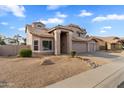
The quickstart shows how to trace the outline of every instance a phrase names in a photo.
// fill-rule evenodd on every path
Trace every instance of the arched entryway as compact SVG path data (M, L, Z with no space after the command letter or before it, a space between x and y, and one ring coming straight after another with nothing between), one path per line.
M70 53L72 50L72 31L70 29L58 28L59 29L55 29L54 32L54 41L55 47L54 45L55 49L54 47L55 51L55 55L64 54Z

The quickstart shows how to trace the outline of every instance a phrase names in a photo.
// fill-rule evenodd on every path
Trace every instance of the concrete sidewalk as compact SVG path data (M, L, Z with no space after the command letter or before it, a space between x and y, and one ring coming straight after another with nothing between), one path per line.
M105 87L107 88L112 87L110 88L117 87L123 80L124 82L124 63L118 62L120 63L113 63L115 62L107 64L106 64L102 66L92 70L87 71L75 76L69 78L56 83L48 86L45 88L94 88L99 87L103 88Z

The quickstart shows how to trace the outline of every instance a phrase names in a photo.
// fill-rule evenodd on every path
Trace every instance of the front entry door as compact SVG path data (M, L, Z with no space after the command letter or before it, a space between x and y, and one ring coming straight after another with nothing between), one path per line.
M61 36L60 40L60 44L61 52L62 54L66 54L67 52L67 32L62 32L60 38Z

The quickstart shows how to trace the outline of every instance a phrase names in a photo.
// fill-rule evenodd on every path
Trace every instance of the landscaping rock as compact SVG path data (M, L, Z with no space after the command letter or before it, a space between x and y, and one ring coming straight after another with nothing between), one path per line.
M100 66L101 65L96 64L96 63L91 61L90 59L84 58L83 60L92 68L96 68Z
M43 58L40 64L43 65L51 65L55 63L53 62L49 59L48 58L44 58L44 60Z

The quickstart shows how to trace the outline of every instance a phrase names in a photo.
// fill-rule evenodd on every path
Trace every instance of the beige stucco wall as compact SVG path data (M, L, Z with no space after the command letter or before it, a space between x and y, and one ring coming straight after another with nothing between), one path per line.
M68 53L71 53L72 49L72 34L74 33L70 32L68 34L67 40L68 38L67 43L68 41L67 45L68 44L67 46L68 50Z
M73 36L77 36L78 37L77 31L78 32L82 32L79 28L73 27L68 27L68 28L73 30L74 32L73 31ZM81 36L82 37L84 37L85 34Z
M60 36L61 30L57 30L55 31L54 32L54 40L55 44L54 48L55 46L55 52L54 50L55 55L59 55L60 53Z
M28 45L32 45L32 34L30 33L29 32L27 28L27 33L26 44Z
M106 45L104 41L98 41L97 44L97 50L104 50L106 47Z
M110 50L111 48L111 44L109 43L107 43L107 49Z
M21 48L22 49L26 49L24 48L29 49L30 49L30 46L22 45L4 45L0 46L0 56L13 56L18 55L18 54Z
M103 41L98 41L98 44L101 46L105 46L105 42Z
M100 51L100 47L97 42L96 47L97 52L99 49Z

